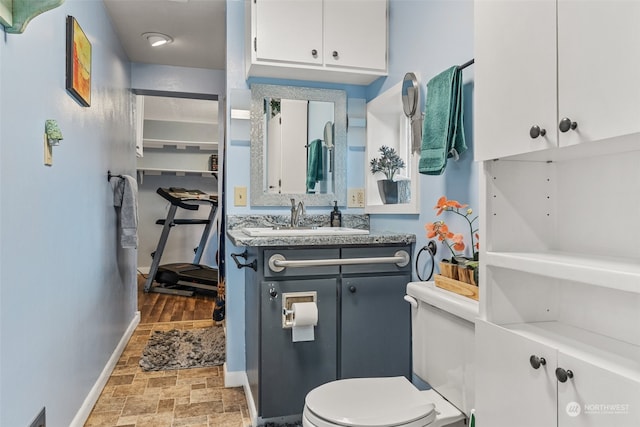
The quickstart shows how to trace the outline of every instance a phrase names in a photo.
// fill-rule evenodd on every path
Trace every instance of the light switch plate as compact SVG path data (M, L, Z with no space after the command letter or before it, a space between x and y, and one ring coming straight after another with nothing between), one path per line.
M247 187L234 187L234 206L247 206Z
M364 188L349 188L348 191L348 196L347 207L364 207L365 203L364 202Z

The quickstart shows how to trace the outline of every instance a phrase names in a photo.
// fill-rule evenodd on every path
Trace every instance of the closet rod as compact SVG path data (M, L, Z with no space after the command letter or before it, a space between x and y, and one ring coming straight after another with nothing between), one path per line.
M458 66L458 70L462 70L473 64L474 64L474 59L472 59L463 64Z

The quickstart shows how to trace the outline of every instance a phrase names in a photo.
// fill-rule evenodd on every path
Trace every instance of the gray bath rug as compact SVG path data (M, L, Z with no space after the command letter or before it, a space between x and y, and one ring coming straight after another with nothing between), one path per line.
M221 365L225 362L225 340L223 328L219 326L214 326L204 329L159 331L154 331L149 340L147 345L143 351L139 364L144 371L172 370Z

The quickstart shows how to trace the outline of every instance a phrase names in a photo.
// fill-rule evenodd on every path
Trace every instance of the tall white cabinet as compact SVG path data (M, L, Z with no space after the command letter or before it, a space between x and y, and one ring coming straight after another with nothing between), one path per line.
M483 161L481 181L481 319L476 326L477 372L476 406L478 427L527 426L608 426L629 427L640 425L640 167L640 62L639 1L557 1L543 0L527 2L475 0L475 103L474 114L476 160Z

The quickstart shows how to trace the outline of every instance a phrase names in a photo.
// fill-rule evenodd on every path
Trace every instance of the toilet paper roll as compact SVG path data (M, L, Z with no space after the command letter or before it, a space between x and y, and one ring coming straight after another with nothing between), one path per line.
M293 313L292 336L292 341L295 342L314 341L314 328L318 320L318 312L316 303L312 302L305 302L301 303L293 303L291 309Z

